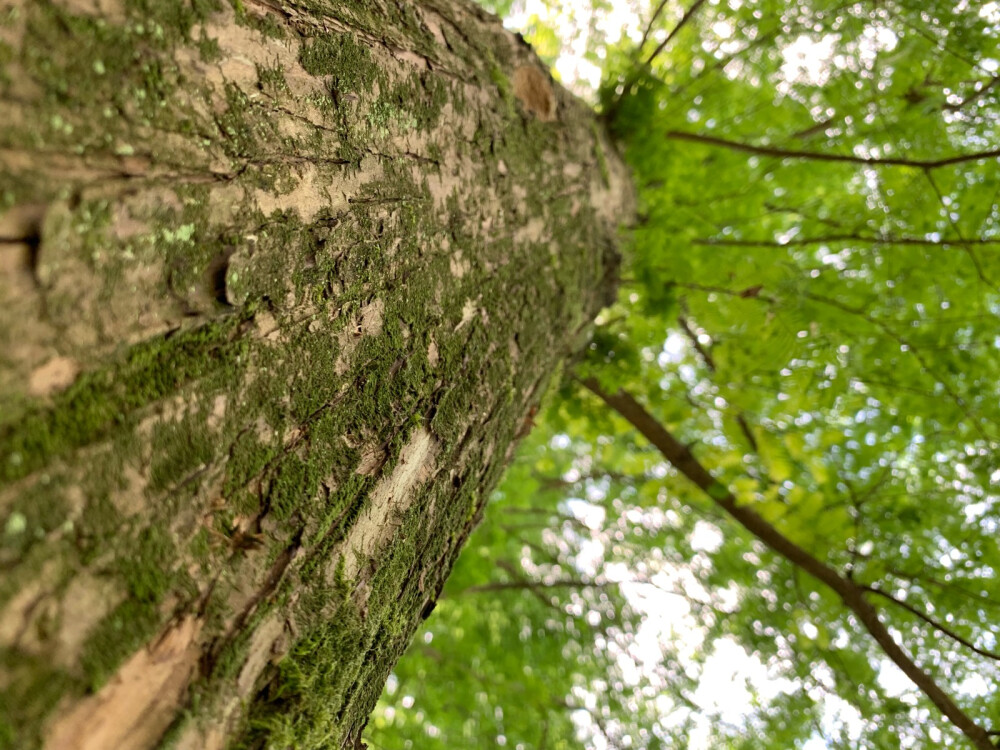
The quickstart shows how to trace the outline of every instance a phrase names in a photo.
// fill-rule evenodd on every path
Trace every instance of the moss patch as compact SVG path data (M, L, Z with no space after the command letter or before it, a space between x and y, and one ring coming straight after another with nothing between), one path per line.
M162 616L153 602L128 599L120 604L105 618L88 638L81 652L80 663L88 689L93 692L99 689L116 670L120 663L150 640L158 630Z
M244 319L235 316L217 323L135 346L122 360L101 370L83 375L65 392L56 398L54 406L30 412L13 423L0 424L0 454L6 457L0 465L0 481L11 481L27 475L54 458L134 424L137 410L176 391L179 387L217 368L230 369L238 364L246 343L240 337L240 325Z
M64 696L76 694L82 692L82 685L65 672L52 667L47 659L29 656L13 649L0 648L0 689L5 697L0 703L0 750L19 750L41 746L41 733L42 721Z

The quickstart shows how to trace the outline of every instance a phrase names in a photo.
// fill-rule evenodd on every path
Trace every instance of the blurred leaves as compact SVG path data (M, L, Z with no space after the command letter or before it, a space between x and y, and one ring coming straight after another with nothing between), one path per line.
M788 536L861 584L879 587L983 648L996 648L1000 602L997 493L1000 438L1000 172L993 157L935 167L820 161L787 154L807 152L903 162L935 160L997 148L1000 11L995 4L894 0L865 4L757 1L704 3L649 66L640 65L690 6L670 2L657 18L643 51L590 39L588 48L605 72L598 102L631 165L642 203L618 303L601 315L585 359L555 393L462 558L434 615L396 671L396 692L386 695L369 732L373 748L432 747L806 747L854 748L961 747L961 741L923 697L893 672L838 601L721 517L622 421L577 387L573 378L596 377L604 389L628 388L736 493ZM905 648L985 727L996 730L997 664L964 648L908 611L882 598L873 599ZM741 651L749 698L727 707L698 688L731 647ZM769 151L747 154L711 140L741 142ZM667 137L672 131L707 136L702 142ZM653 12L643 5L634 39Z

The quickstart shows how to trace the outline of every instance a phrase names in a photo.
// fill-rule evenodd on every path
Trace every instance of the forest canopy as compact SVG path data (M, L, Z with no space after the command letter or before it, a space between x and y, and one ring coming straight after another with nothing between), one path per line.
M809 748L990 747L999 735L998 674L1000 423L1000 238L999 225L1000 4L927 0L854 2L749 0L628 3L534 3L535 15L511 2L484 3L502 14L514 14L549 62L572 47L580 69L600 68L598 108L632 167L641 202L616 305L602 313L585 357L571 363L462 557L436 609L395 671L367 733L372 748ZM608 36L609 17L631 19L623 35Z

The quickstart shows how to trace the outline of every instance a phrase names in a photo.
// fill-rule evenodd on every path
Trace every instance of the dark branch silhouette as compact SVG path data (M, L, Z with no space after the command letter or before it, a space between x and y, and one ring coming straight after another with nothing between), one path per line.
M891 601L895 605L909 612L929 625L934 629L974 652L982 656L995 660L1000 660L1000 653L978 648L975 644L948 628L938 621L915 607L884 590L874 585L860 585L863 589Z
M995 76L977 90L971 93L958 102L953 104L945 104L944 109L952 112L956 112L977 101L988 93L1000 83L1000 76Z
M935 240L920 237L900 236L869 236L857 234L837 234L813 237L792 238L784 242L766 239L699 238L692 241L693 245L708 246L756 247L788 247L846 243L885 245L903 245L941 247L948 247L972 244L977 245L1000 245L1000 238L947 239Z
M658 55L666 48L679 32L690 20L707 0L696 0L684 14L675 26L667 36L652 52L645 61L645 65L649 66Z
M948 396L970 421L973 427L983 439L990 440L990 436L985 430L979 418L972 410L964 398L931 365L930 361L923 352L923 348L915 345L912 340L901 335L885 322L872 316L867 309L850 305L837 299L809 292L802 292L802 297L812 300L858 317L877 329L900 346L902 350L910 352L920 365L922 369L940 385Z
M669 139L693 142L756 155L784 159L799 159L817 161L849 163L873 166L900 166L917 168L927 170L984 159L1000 157L1000 149L956 155L932 160L914 160L898 157L864 157L851 154L838 154L797 150L789 150L768 146L759 146L702 134L679 131L670 131L666 134Z
M624 98L629 95L645 69L649 67L653 61L669 44L707 0L696 0L684 14L667 36L653 51L641 65L637 64L633 66L633 70L622 86L621 92L604 115L607 120L613 120L616 112ZM666 5L666 0L663 0L657 8L651 18L640 43L636 51L637 55L641 53L642 48L646 42L656 19Z
M778 301L774 298L760 293L762 287L756 286L740 289L733 289L711 285L706 285L693 282L670 281L667 285L709 293L715 293L737 298L758 300L773 306Z
M661 0L651 16L645 28L640 41L636 49L636 57L640 56L642 50L645 46L651 34L656 21L666 6L668 0Z
M504 581L473 585L461 590L459 594L484 593L502 591L540 591L553 589L566 588L580 589L585 588L602 588L615 585L610 582L596 582L577 579L561 579L550 581L539 581L523 579L514 581Z
M998 291L995 284L986 276L983 267L974 251L967 241L965 242L961 229L954 218L942 192L930 171L926 171L925 176L941 206L942 212L947 218L955 234L962 239L961 245L966 252L972 263L980 280L995 291Z
M702 359L710 373L716 373L716 365L709 349L703 346L684 315L680 315L677 322L692 346ZM750 447L755 453L759 452L758 443L743 413L737 412L735 419Z

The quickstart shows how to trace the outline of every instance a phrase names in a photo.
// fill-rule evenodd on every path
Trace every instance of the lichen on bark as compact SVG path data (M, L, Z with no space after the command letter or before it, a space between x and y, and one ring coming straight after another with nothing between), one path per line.
M0 692L0 747L331 747L355 742L389 672L435 597L496 482L526 418L562 359L583 342L589 322L613 291L618 226L632 210L627 176L587 108L553 83L530 50L485 13L457 0L397 2L61 0L0 7L0 212ZM531 81L531 102L510 81Z

